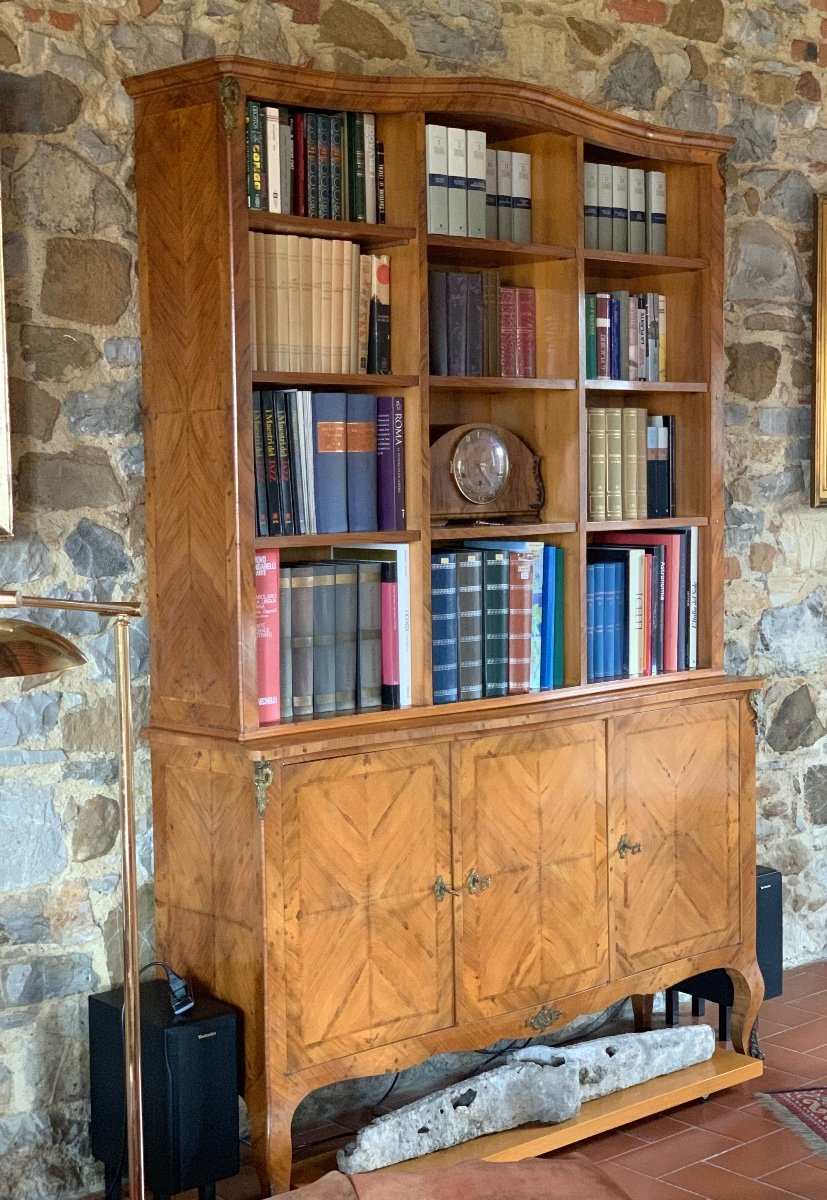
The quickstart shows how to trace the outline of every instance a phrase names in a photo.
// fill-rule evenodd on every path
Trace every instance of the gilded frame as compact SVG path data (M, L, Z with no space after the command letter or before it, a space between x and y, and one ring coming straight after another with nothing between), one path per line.
M813 323L813 356L814 368L812 410L811 500L811 507L827 507L827 196L816 196L814 255Z

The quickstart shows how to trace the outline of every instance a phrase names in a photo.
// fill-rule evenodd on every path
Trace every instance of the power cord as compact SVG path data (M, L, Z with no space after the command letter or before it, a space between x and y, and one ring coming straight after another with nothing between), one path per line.
M161 967L166 972L170 995L170 1002L174 1015L180 1016L194 1008L194 1000L190 986L186 979L175 971L168 963L160 960L155 960L140 969L139 975L154 967Z

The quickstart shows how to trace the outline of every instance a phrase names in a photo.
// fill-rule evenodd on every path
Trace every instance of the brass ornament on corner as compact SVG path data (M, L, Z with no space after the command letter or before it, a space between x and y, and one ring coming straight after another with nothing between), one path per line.
M542 1033L558 1020L562 1015L562 1010L550 1009L544 1006L531 1018L525 1022L526 1026L530 1027Z
M269 802L267 792L273 781L274 775L272 761L256 761L254 765L254 782L258 815L263 819Z
M220 81L219 88L220 99L223 111L223 120L226 136L230 137L236 128L238 117L238 108L242 95L240 83L235 76L226 76Z

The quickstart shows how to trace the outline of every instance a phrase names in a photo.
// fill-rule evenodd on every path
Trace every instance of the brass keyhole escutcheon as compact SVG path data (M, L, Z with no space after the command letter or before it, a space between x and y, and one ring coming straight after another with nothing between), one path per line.
M539 1032L543 1032L558 1020L562 1014L561 1010L551 1009L544 1006L531 1018L526 1021L526 1025L533 1028Z
M438 902L441 902L447 894L456 895L460 894L459 890L449 887L440 874L432 886L432 890L434 893Z
M477 895L491 886L491 879L490 875L480 876L475 868L472 868L467 877L467 885L469 894L473 895Z
M624 833L621 837L617 847L617 853L621 859L625 859L627 852L633 855L641 853L642 846L640 842L633 843L627 839Z

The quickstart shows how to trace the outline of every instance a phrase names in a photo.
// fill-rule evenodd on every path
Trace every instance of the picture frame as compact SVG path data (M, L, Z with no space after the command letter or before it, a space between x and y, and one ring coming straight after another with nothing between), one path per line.
M4 273L2 259L2 217L0 212L0 458L0 540L11 538L13 533L12 472L10 437L9 408L8 365L6 334L6 318Z
M816 196L813 286L813 377L811 475L811 507L827 507L827 196Z

